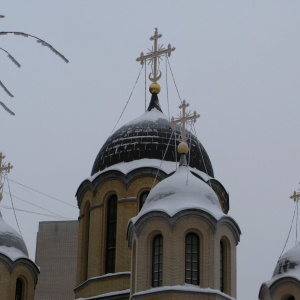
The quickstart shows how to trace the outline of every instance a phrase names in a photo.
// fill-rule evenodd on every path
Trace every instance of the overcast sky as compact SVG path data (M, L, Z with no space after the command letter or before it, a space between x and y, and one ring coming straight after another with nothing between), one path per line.
M0 100L17 114L13 117L0 108L0 149L14 166L9 175L10 179L66 202L67 205L23 187L11 181L10 185L15 207L44 214L52 214L19 199L25 200L67 218L75 219L79 216L74 195L81 182L89 176L97 154L116 123L130 94L141 67L135 60L142 51L146 52L151 46L150 38L156 26L163 35L161 41L165 46L169 43L176 48L169 60L181 98L189 101L191 110L196 110L201 116L196 125L197 135L210 157L216 177L226 188L230 196L230 214L239 224L242 234L238 250L238 299L247 300L256 299L261 283L270 279L289 232L295 204L289 197L299 187L300 67L300 1L259 0L243 1L220 0L200 1L31 1L2 1L0 14L6 17L0 20L1 31L22 31L43 38L69 59L68 65L47 48L28 38L15 36L0 36L0 47L10 52L23 66L19 69L9 60L5 52L0 53L0 79L15 97L11 99L0 87ZM39 221L58 220L62 219L17 211L18 222L32 259L34 259L36 235ZM145 105L145 77L143 72L118 127L141 115ZM168 70L170 115L177 116L179 100L171 75ZM161 63L162 72L160 100L163 111L168 114L165 64ZM17 225L11 209L1 208L4 219L17 230ZM11 206L9 195L5 193L2 205ZM295 244L294 228L286 249ZM7 183L4 191L9 192ZM151 96L147 93L147 103Z

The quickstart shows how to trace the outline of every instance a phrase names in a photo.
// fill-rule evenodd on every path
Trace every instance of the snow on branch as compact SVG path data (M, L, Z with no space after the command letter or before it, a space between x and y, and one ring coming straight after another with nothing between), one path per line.
M26 33L20 32L2 32L4 31L0 32L0 35L14 34L15 35L26 37L31 37L37 40L37 42L41 44L42 46L46 46L47 47L53 52L57 55L67 63L69 62L64 55L63 55L55 49L55 48L45 41L37 37Z

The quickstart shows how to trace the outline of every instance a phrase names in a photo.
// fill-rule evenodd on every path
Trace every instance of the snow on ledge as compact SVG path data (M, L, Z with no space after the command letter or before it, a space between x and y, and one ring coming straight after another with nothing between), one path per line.
M117 295L125 294L130 293L130 289L126 289L128 290L125 290L113 292L108 293L99 295L86 298L76 298L76 300L86 300L99 299L103 298L104 299L107 297Z
M184 291L195 292L213 294L217 294L221 296L225 297L230 300L236 300L236 299L218 290L209 288L202 288L198 286L189 284L186 284L182 286L181 285L173 286L166 286L162 287L152 288L148 290L140 292L138 292L132 295L132 296L137 295L142 295L151 293L155 293L165 291Z

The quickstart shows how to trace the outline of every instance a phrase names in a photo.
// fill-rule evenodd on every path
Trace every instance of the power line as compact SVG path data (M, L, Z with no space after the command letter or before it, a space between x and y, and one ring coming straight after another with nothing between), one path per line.
M24 187L29 189L33 191L43 195L57 201L72 207L77 208L77 206L75 206L64 201L54 197L42 192L35 189L27 186L23 184L18 182L11 179L7 179L10 181Z
M21 209L15 208L16 211L24 212L38 215L50 217L61 218L61 217L53 215L44 214L32 211L25 210ZM1 208L8 209L13 209L13 207L5 206L6 205L1 205ZM70 220L72 219L63 217L63 219Z
M34 204L30 202L19 197L6 192L4 192L2 193L8 194L12 197L14 197L14 198L22 201L33 206L48 212L59 217L64 218L64 217L58 214L44 208L40 206Z

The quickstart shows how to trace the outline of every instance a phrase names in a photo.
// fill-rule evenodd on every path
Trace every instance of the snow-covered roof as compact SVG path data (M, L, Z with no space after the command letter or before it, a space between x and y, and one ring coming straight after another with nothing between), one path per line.
M6 255L10 260L14 261L20 258L28 258L28 256L24 254L21 250L14 248L15 247L0 246L0 253Z
M147 111L139 117L133 120L126 124L126 125L130 125L147 121L149 121L155 122L159 119L163 119L168 120L168 117L160 111L158 109L154 108L150 111Z
M13 261L18 258L23 257L27 257L28 259L28 252L25 244L21 235L4 221L0 212L0 253L1 253L9 257Z
M106 168L122 162L129 162L146 158L175 162L177 153L176 146L179 143L177 138L179 133L178 127L173 130L167 117L160 111L156 108L152 108L151 110L144 113L139 117L124 125L116 131L109 137L101 148L95 160L92 170L92 175ZM212 166L208 155L203 146L194 134L189 131L189 144L190 148L189 157L189 165L202 171L213 177L214 175Z
M158 183L150 192L144 205L138 215L130 220L134 223L145 214L151 211L160 211L166 213L171 217L182 210L191 209L199 209L211 214L214 218L219 219L224 215L217 196L211 187L206 183L192 174L187 166L180 166L174 174Z
M140 168L147 168L147 167L159 169L169 175L170 174L176 170L178 163L170 161L163 161L156 159L149 159L145 158L137 160L136 160L129 162L122 162L111 166L101 171L99 171L93 175L85 179L91 182L97 177L102 174L109 171L119 171L126 175L133 170ZM193 172L200 176L205 182L213 178L209 176L205 173L195 168L188 168Z
M275 281L276 281L282 278L287 277L292 277L300 281L300 243L296 245L281 256L278 261L275 268L272 279L269 281L265 283L269 288Z

